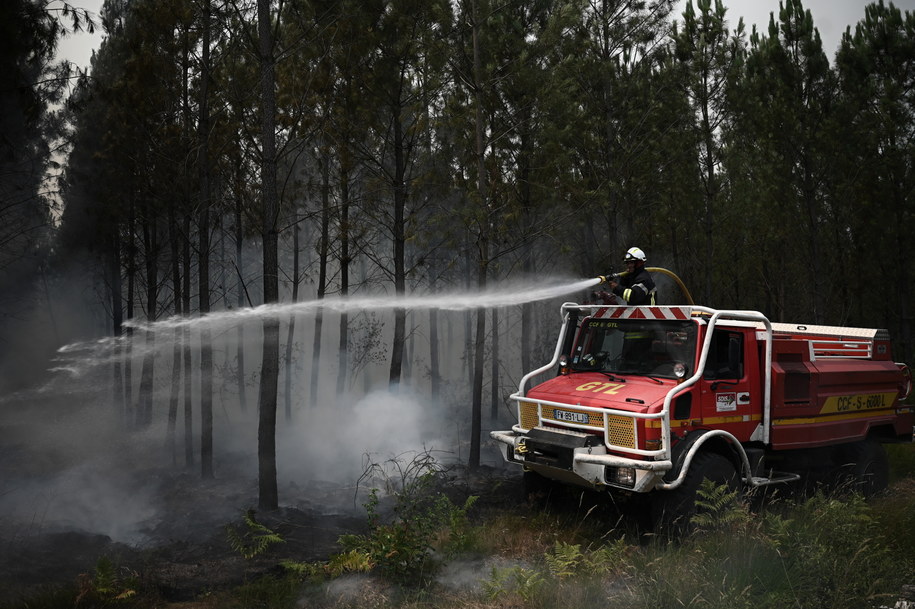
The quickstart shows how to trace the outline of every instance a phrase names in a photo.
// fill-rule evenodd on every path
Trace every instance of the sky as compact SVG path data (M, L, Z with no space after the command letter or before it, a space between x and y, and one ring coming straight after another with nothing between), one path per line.
M70 5L79 9L85 9L89 11L90 16L96 24L96 31L92 34L82 32L68 35L58 42L58 58L71 61L81 68L88 68L92 51L98 48L103 36L99 15L103 0L67 0ZM55 0L51 3L51 7L62 5L61 0ZM68 22L64 23L69 26Z
M848 26L853 26L864 17L864 6L872 2L862 0L804 0L804 7L811 11L816 26L820 32L827 56L832 60L838 47L842 34ZM778 11L779 0L724 0L732 30L739 17L743 17L749 34L752 24L756 24L758 29L765 32L767 27L770 13ZM102 37L101 27L92 35L84 33L71 35L61 41L59 48L59 56L70 60L82 67L88 67L92 51L98 47ZM103 0L69 0L73 6L87 9L96 20ZM893 0L893 4L904 11L915 11L915 0ZM681 14L687 0L679 0L676 9L677 16Z
M831 62L838 49L842 34L849 25L854 32L854 26L863 19L865 6L877 1L853 0L803 0L803 7L811 12L815 27L819 30L825 51ZM752 25L756 24L758 30L763 33L767 32L770 14L779 12L779 0L724 0L730 29L734 29L739 18L743 17L747 34L751 31ZM915 0L885 0L887 4L893 4L902 11L915 11ZM676 12L679 16L682 12L687 0L678 0Z

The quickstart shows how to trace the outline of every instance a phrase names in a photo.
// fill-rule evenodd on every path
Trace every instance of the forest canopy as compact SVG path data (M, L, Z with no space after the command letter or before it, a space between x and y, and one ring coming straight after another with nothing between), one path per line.
M0 24L17 30L0 48L3 73L15 75L0 92L4 138L0 146L0 269L4 366L47 367L5 347L22 344L23 318L54 333L30 335L30 348L52 350L68 340L124 335L126 322L356 294L429 294L495 285L518 278L592 277L619 269L623 253L634 244L648 252L649 264L676 271L700 305L759 310L775 321L888 328L897 360L913 362L911 229L915 224L915 14L880 0L865 7L863 20L849 25L833 58L823 46L813 18L800 0L783 0L764 30L749 32L720 0L690 0L679 14L672 0L106 0L99 20L106 37L62 107L59 90L47 87L60 20L43 0L6 0ZM259 403L316 404L319 382L340 394L370 370L390 384L423 385L436 400L449 380L460 388L459 399L472 404L470 461L478 460L483 386L490 388L494 410L516 378L548 349L556 312L527 305L444 321L435 313L395 309L390 315L317 313L311 318L264 321L264 351L246 359L244 334L262 330L240 327L232 349L210 352L206 338L192 361L206 383L217 367L237 384L237 398L243 409L252 370L260 371ZM124 404L132 425L150 424L155 366L192 373L189 340L166 363L141 361L132 377L127 365ZM54 290L65 291L86 307L85 322L61 327ZM47 193L45 178L61 141L69 152L58 192ZM205 425L213 388L203 384L200 406ZM457 357L442 362L446 331ZM678 303L673 286L659 300Z

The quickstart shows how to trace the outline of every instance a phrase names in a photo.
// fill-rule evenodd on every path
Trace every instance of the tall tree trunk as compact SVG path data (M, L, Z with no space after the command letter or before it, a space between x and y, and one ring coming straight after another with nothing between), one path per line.
M270 0L258 0L258 26L262 107L261 136L262 157L261 162L261 189L263 201L263 261L264 303L269 304L278 302L278 197L276 185L275 100L275 82ZM274 316L267 316L263 322L264 338L259 400L258 450L259 478L259 508L263 510L276 510L278 506L276 459L276 422L279 348L279 320Z
M349 173L345 160L341 166L340 186L341 190L340 219L340 267L341 281L340 290L341 298L347 298L349 286L349 267L350 263L349 252L350 248L349 235ZM347 349L348 337L348 314L344 309L340 315L338 363L337 393L342 394L345 389L347 375L348 357Z
M395 171L393 188L394 210L392 231L395 297L402 297L405 293L405 238L404 221L406 201L406 195L404 179L406 170L400 105L394 105L393 116ZM389 385L394 386L400 382L402 371L405 333L406 309L398 307L394 309L395 320L389 379Z
M492 312L491 370L491 400L490 417L491 421L496 421L498 414L498 407L501 401L500 389L499 360L499 310L493 307Z
M441 389L441 384L439 352L439 323L438 310L433 307L429 309L429 341L430 373L430 381L431 399L434 404L439 400ZM432 287L434 291L434 282Z
M142 221L142 227L145 255L147 320L152 323L157 319L158 284L158 242L155 220L149 217L149 205ZM151 425L152 416L154 362L154 352L155 334L151 331L145 332L146 352L143 358L139 396L139 407L137 415L137 423L139 428L144 429Z
M482 217L488 216L488 201L486 189L485 162L485 152L483 132L482 101L482 70L479 43L479 25L476 0L472 0L474 87L475 123L475 136L478 179L478 196ZM482 407L482 394L485 342L485 309L477 309L474 347L473 383L469 468L476 469L480 464L480 455ZM482 293L486 287L489 252L488 247L488 221L481 221L479 227L477 247L478 255L478 287Z
M243 309L246 305L243 271L243 225L242 202L239 198L236 204L235 217L235 261L237 282L236 283L236 305L238 309ZM239 399L239 405L241 412L247 412L247 403L245 375L246 370L245 363L245 337L244 324L240 322L237 326L237 348L236 353L237 363L236 380Z
M182 313L186 317L190 317L191 307L191 221L190 210L192 206L191 174L190 167L186 164L183 182L184 207L181 261L183 266L182 284L179 290L176 286L176 312ZM192 364L191 332L189 328L175 330L183 340L179 341L181 345L184 382L184 441L185 467L189 469L194 466ZM182 53L183 76L182 81L182 104L184 141L186 146L185 159L191 159L192 114L190 100L190 33L185 29ZM177 261L177 250L175 254Z
M287 423L292 421L293 381L295 373L293 365L293 353L296 316L291 314L289 320L285 356L285 415ZM296 211L293 218L293 262L292 285L292 303L298 302L298 295L300 266L299 262L300 240L300 232L298 212Z
M321 226L319 240L319 259L317 293L315 297L319 300L323 300L326 290L329 237L330 215L330 157L328 149L324 147L322 151L321 170L322 174L321 191ZM319 367L321 363L321 348L323 324L323 308L319 307L315 314L310 387L310 404L312 408L317 407L318 391Z
M181 328L175 328L174 333L172 359L172 370L167 423L167 440L170 452L172 456L173 465L177 465L177 447L176 438L177 418L180 390L181 368ZM170 250L171 277L174 301L174 314L179 317L182 313L181 304L182 293L181 286L180 265L177 221L174 206L169 206L168 213L168 231Z
M112 318L112 334L117 338L123 334L123 305L121 271L121 248L120 237L116 229L112 238L111 250L109 254L108 265ZM126 363L121 354L121 346L117 346L113 360L112 373L114 390L112 396L114 411L117 416L119 425L123 423L124 406L126 401L123 373L123 368Z
M209 276L210 224L209 213L211 204L209 154L209 101L208 97L210 76L211 0L203 0L202 33L201 80L198 135L200 191L199 232L198 238L199 242L199 313L205 315L210 312L210 281ZM201 476L206 479L213 478L213 371L212 348L210 332L205 326L201 326L200 339L200 385L201 437L200 441L201 463Z
M184 431L185 465L189 470L195 463L193 428L193 369L192 362L191 329L186 327L183 331L184 406ZM188 212L184 217L184 234L182 258L184 271L183 276L182 307L185 316L190 316L191 310L191 297L190 293L191 275L191 218Z
M243 193L245 189L243 178L243 161L241 153L236 151L234 161L235 191L236 195L234 215L235 244L236 288L236 305L239 310L246 306L244 275L243 243L244 237L243 213L244 203ZM237 361L236 380L240 412L247 412L247 397L245 355L245 328L243 323L238 323L237 328L237 342L236 357ZM238 107L236 116L237 124L242 124L242 109Z
M128 208L128 241L126 245L127 294L126 305L126 320L134 320L134 305L136 268L135 215L133 197L131 193ZM135 423L135 410L133 406L133 381L132 377L133 367L132 354L133 328L128 327L126 333L128 337L124 351L124 386L125 390L124 411L124 419L126 427L132 427Z
M521 217L522 229L525 239L522 245L522 256L521 267L523 276L528 279L534 275L534 256L532 242L527 236L532 229L531 209L532 205L531 188L531 160L529 154L523 154L522 159L523 165L519 173L521 180ZM521 305L521 372L526 374L531 369L532 321L534 308L532 303L526 302Z

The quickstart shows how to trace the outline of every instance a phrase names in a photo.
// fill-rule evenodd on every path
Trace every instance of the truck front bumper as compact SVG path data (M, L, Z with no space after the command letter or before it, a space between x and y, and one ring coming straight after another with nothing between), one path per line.
M512 431L491 431L490 437L504 446L503 457L507 462L515 463L534 471L548 478L595 488L610 486L636 492L649 492L673 466L670 460L652 461L640 460L609 454L598 436L570 431L538 427L526 432Z

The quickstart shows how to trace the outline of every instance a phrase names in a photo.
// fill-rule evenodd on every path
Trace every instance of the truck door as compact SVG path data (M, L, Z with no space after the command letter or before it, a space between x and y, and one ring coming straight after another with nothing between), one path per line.
M748 352L748 340L745 332L739 329L716 328L713 334L703 376L700 382L700 395L702 426L708 428L725 429L742 440L748 439L760 418L752 413L761 411L762 398L759 380L752 372L757 369L755 362L755 351Z

